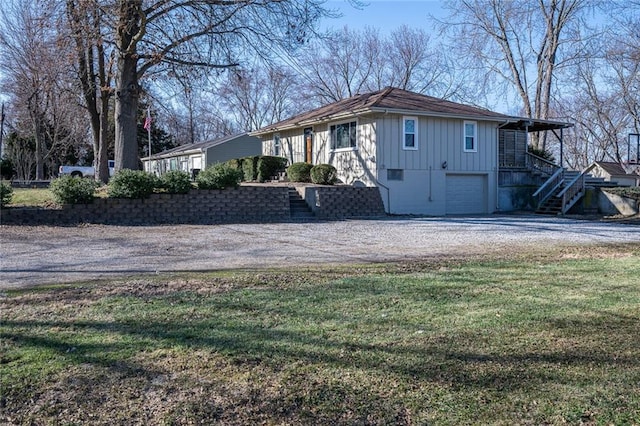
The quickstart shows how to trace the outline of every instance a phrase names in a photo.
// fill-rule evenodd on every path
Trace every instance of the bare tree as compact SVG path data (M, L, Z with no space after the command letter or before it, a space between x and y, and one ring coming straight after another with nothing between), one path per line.
M441 23L444 31L449 35L451 45L467 62L464 66L477 70L479 87L483 90L495 90L499 87L515 91L520 99L522 112L528 117L545 119L550 118L553 98L552 93L559 69L566 66L582 55L581 44L585 41L575 36L585 24L583 16L591 8L588 0L540 0L536 2L524 2L504 0L451 0L444 5L452 14ZM533 140L538 149L545 149L546 139Z
M294 107L293 100L297 91L295 78L291 72L279 67L271 67L264 65L257 64L252 70L234 70L221 85L217 93L221 100L221 106L224 115L232 118L234 130L255 130L264 126L284 119L298 112Z
M115 103L115 151L116 169L127 168L134 169L138 168L136 132L137 109L140 92L139 80L152 70L158 72L168 65L192 66L222 69L236 67L244 52L268 52L272 44L291 48L307 41L312 34L314 24L319 18L328 14L320 0L188 0L176 1L158 0L149 4L139 0L118 0L114 12L115 43L117 55Z
M56 28L61 24L56 3L46 0L33 1L16 0L2 4L0 40L3 47L0 61L3 77L3 88L12 98L15 130L23 140L32 136L34 141L35 171L35 179L45 179L45 164L50 174L53 172L55 159L51 157L58 151L61 145L77 141L82 130L77 124L77 103L73 101L74 96L64 59L69 51L67 45L59 38Z
M95 179L106 184L109 178L108 160L110 99L113 92L111 77L111 69L112 63L108 49L105 45L104 29L104 11L96 0L66 0L66 6L70 35L74 42L77 71L77 75L84 101L91 125L94 153Z

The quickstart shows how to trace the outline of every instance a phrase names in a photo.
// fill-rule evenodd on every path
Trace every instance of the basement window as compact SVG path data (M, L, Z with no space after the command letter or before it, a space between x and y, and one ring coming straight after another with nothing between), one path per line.
M387 169L387 180L390 181L403 181L403 169Z

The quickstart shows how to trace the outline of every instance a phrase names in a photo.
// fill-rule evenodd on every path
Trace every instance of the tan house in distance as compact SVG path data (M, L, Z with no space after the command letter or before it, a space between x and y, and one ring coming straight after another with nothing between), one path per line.
M509 116L472 106L456 103L391 87L378 91L354 96L296 116L287 120L270 125L251 133L262 138L262 154L286 157L290 162L327 163L336 167L339 179L346 184L379 187L387 214L417 214L438 216L452 214L487 214L513 207L499 205L499 171L502 163L513 167L524 166L528 132L561 129L572 126L566 123Z
M628 173L621 164L615 162L595 161L588 169L593 176L602 178L606 181L611 182L615 182L621 186L636 186L640 185L640 175Z

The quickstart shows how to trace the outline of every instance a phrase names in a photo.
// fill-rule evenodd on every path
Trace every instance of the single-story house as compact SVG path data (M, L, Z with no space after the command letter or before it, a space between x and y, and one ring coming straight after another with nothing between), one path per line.
M179 170L184 171L195 177L199 171L210 165L227 161L231 159L257 155L261 155L261 142L259 138L245 133L205 142L183 145L141 159L143 163L143 170L161 175L171 170Z
M251 133L262 138L262 154L287 157L290 162L327 163L336 167L339 179L346 184L378 187L387 212L393 214L422 214L438 216L448 214L487 214L500 210L498 191L498 174L503 164L509 167L524 166L528 133L567 128L572 124L510 116L483 109L390 87L382 90L359 95L324 106L263 128Z
M636 186L640 185L640 175L629 173L625 169L622 164L615 162L596 161L588 168L591 175L602 178L606 181L611 182L615 182L621 186Z

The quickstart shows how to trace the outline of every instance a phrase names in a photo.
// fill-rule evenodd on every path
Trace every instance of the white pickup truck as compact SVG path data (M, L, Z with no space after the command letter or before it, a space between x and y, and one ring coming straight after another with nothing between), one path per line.
M93 166L59 166L59 175L70 175L74 177L93 177L95 173ZM115 160L108 160L109 176L112 176L114 172Z

